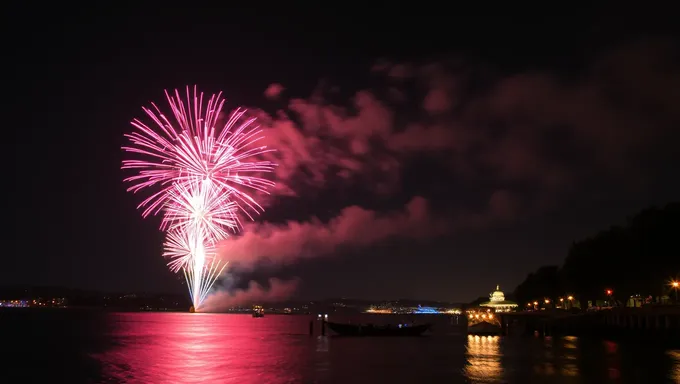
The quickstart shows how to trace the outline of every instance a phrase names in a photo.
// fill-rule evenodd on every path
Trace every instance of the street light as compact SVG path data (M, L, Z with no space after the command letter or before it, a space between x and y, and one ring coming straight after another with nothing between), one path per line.
M672 287L675 291L675 298L676 304L678 301L678 290L680 287L680 282L676 281L672 281L671 284Z

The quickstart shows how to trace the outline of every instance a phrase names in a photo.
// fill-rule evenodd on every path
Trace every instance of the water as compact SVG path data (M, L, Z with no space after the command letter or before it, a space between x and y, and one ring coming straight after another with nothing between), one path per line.
M421 338L362 338L312 337L308 335L309 317L269 315L258 320L246 315L170 313L110 313L93 311L16 309L0 311L0 325L2 353L0 381L10 383L241 383L549 383L680 383L680 350L670 350L648 343L621 343L572 337L556 338L511 337L468 337L446 317L437 317L434 335Z

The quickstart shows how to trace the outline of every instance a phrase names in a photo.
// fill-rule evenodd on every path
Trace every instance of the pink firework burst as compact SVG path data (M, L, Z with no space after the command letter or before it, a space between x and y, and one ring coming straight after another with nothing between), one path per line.
M176 121L174 126L153 102L153 109L142 108L156 125L156 131L136 118L131 124L139 131L124 135L130 140L131 145L122 147L127 152L142 155L143 159L124 160L122 168L135 170L136 174L124 180L133 184L128 190L135 193L148 187L161 186L160 190L154 193L139 204L138 208L144 208L143 217L158 213L167 203L175 184L185 184L187 189L196 180L208 179L218 187L233 195L233 200L244 204L244 211L262 212L262 208L247 190L265 192L276 184L256 175L272 171L276 165L272 161L256 160L259 155L274 151L256 143L264 138L260 128L252 125L256 119L241 119L246 111L240 108L234 111L221 129L216 128L217 121L224 104L221 94L211 96L204 104L204 96L194 88L193 98L187 86L187 103L183 103L176 89L174 96L166 91L166 96Z
M193 228L200 228L207 242L213 245L229 236L228 230L236 231L240 226L238 215L239 208L238 204L230 199L234 194L223 188L215 185L208 179L194 181L190 183L176 183L174 188L169 190L169 198L165 207L165 214L162 220L161 229L171 231L189 231Z
M171 271L176 273L187 268L192 268L192 263L196 256L195 251L198 247L196 245L200 243L207 244L209 240L205 237L201 238L201 232L197 233L192 231L184 231L178 230L168 232L164 244L164 249L163 256L169 260L168 265ZM215 259L217 252L216 248L208 246L204 248L204 254L206 261L211 262Z
M132 143L122 148L137 158L124 160L121 168L134 170L135 174L124 180L133 184L127 189L133 193L154 187L158 188L139 204L143 217L163 211L161 230L168 231L163 254L169 261L168 265L173 272L184 272L195 309L198 310L214 282L226 266L216 258L216 244L240 228L239 213L243 213L252 219L251 213L260 213L262 208L251 194L258 191L265 193L274 183L258 175L272 171L276 164L258 158L271 150L256 143L263 138L262 131L253 125L254 119L242 119L246 110L238 109L232 113L220 130L216 127L224 102L220 94L212 96L204 102L203 94L194 89L193 96L186 87L187 102L183 103L177 90L173 95L165 92L174 117L174 124L153 104L153 109L143 109L155 124L155 129L136 119L131 123L138 131L125 135Z

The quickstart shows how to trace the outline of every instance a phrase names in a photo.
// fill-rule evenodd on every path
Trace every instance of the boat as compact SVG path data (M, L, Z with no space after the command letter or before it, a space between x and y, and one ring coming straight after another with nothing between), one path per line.
M430 329L431 324L414 325L410 324L386 325L360 324L346 324L327 322L325 323L332 331L341 336L420 336L425 332Z
M503 335L502 327L499 318L490 313L470 313L468 318L467 333L473 335Z
M252 317L257 318L265 317L264 316L264 309L260 306L253 306L253 310Z

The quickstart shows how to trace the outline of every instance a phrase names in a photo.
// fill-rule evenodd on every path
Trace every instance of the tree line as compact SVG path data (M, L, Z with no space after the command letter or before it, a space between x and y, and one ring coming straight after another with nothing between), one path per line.
M644 210L629 218L624 225L611 227L592 236L572 244L562 266L542 266L530 274L514 291L514 295L521 307L528 302L550 300L555 303L560 297L564 298L570 295L580 302L581 308L586 308L587 302L608 298L619 305L624 304L630 296L636 295L657 297L667 295L674 299L670 282L680 279L680 202L673 202L661 208L654 207Z

